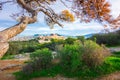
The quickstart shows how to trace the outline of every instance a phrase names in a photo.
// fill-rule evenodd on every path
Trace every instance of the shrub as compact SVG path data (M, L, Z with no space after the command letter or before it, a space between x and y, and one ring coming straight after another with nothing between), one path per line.
M94 42L89 40L87 40L86 42L85 40L84 47L84 52L82 56L82 60L87 66L91 67L95 67L101 65L104 61L105 58L109 55L110 55L110 52L104 47L102 47Z
M94 38L96 38L96 42L99 44L104 44L108 46L112 46L119 45L120 43L120 30L116 32L107 33L103 34L96 34L92 37L89 39L94 40Z
M74 38L68 37L65 41L66 44L73 44L76 39Z
M101 46L90 40L85 40L83 41L77 40L72 43L74 44L68 44L60 45L56 46L57 48L58 54L58 58L60 58L60 63L61 64L57 63L58 64L63 68L63 70L70 72L68 71L72 72L82 69L83 67L82 68L83 64L85 67L86 65L91 68L92 67L96 67L100 65L104 62L104 59L111 53L104 47L106 46ZM25 66L22 71L27 74L29 74L35 71L39 70L42 71L40 70L50 69L48 68L52 67L52 60L53 62L52 56L52 52L47 48L43 48L45 49L37 50L31 54L31 59L32 61Z
M28 41L13 41L9 42L9 49L6 54L9 55L14 54L18 54L28 52L34 52L37 48L38 50L39 45L37 41L35 40L30 40Z
M61 64L64 68L66 70L71 71L69 70L73 71L77 70L80 66L84 64L88 66L89 67L95 67L101 65L104 61L105 58L109 55L110 55L110 52L104 47L106 46L101 46L90 40L84 40L84 43L78 40L79 41L75 41L73 45L68 45L70 44L65 45L60 51Z
M83 36L78 36L77 39L81 41L84 46L85 37Z
M49 49L45 48L46 49L38 50L36 51L31 54L31 60L33 60L24 67L23 66L23 71L22 69L23 73L28 74L29 74L33 72L38 70L47 69L51 67L52 53Z
M79 43L71 45L68 44L63 47L63 49L61 49L60 53L59 51L60 55L61 65L64 69L64 70L69 71L73 71L73 72L77 70L79 65L81 64L81 57L82 51L81 53L82 49L82 45L81 44L79 45L77 44Z
M64 40L55 39L51 39L51 42L50 43L46 43L42 44L43 49L44 48L48 48L53 51L57 50L56 49L56 46L62 44L66 43L65 42Z
M8 55L15 54L19 54L19 52L22 48L23 47L19 44L19 40L18 42L9 42L9 46L10 46L6 54Z

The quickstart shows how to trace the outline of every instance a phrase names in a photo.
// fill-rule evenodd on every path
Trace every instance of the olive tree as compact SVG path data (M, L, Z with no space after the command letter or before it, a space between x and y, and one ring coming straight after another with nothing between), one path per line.
M8 40L11 38L24 31L24 30L27 26L29 24L35 23L37 20L38 13L42 12L43 13L45 14L45 20L48 25L51 28L55 27L54 26L54 24L57 24L62 27L64 26L60 23L63 21L67 22L71 22L75 21L76 18L81 20L80 21L80 22L84 22L88 23L94 20L94 21L99 22L99 23L104 25L105 29L107 26L107 25L112 26L111 28L115 29L119 27L118 25L119 25L120 16L118 16L115 20L110 13L110 3L105 0L1 0L0 3L0 10L2 11L4 9L3 6L8 6L4 4L6 4L11 3L16 4L24 11L20 11L20 13L12 12L15 13L12 17L14 17L15 20L19 22L18 23L2 31L0 31L0 57L1 57L5 54L9 47ZM61 2L65 7L69 8L69 10L64 10L61 12L60 13L56 13L51 7L51 5L55 5L57 1ZM69 5L65 3L67 3L68 1ZM74 12L74 16L73 14Z

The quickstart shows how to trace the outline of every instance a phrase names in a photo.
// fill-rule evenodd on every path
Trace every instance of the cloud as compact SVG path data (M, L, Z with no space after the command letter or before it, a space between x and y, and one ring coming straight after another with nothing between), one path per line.
M1 27L0 25L0 31L1 31L7 28L4 27Z
M111 5L111 7L110 7L112 11L111 10L111 14L115 17L117 17L120 13L120 6L119 8L120 4L120 0L109 0L109 1Z
M56 27L52 30L46 25L44 19L44 15L43 13L39 13L38 18L38 22L37 22L33 24L28 25L24 32L19 35L27 35L40 34L53 33L57 33L67 35L80 35L92 33L96 33L100 32L103 28L103 26L98 23L94 22L88 24L84 23L80 23L78 19L76 22L72 23L62 23L64 24L64 28L62 28L57 25L54 26ZM16 24L16 22L15 21L11 19L9 15L15 12L15 13L19 11L18 10L17 8L19 8L15 6L17 5L10 5L10 3L7 7L5 4L4 9L1 13L0 11L0 30L2 30L6 28L11 27L11 26ZM117 17L118 16L120 12L120 8L119 6L120 0L107 0L112 4L111 9L112 9L111 14L115 17ZM56 4L57 5L51 5L52 8L58 13L64 9L69 9L65 7L63 7L65 6L58 1L60 0L58 0ZM70 6L68 2L67 4L69 6ZM1 0L3 1L5 0Z

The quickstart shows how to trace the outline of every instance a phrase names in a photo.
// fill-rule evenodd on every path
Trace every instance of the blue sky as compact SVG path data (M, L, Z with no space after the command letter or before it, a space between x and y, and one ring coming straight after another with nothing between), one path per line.
M70 23L63 23L64 27L65 28L62 28L57 25L55 25L54 29L51 30L49 27L49 26L46 25L44 21L44 14L40 13L38 16L38 21L35 23L27 26L27 27L24 32L23 32L19 35L27 35L42 34L56 33L64 35L71 35L69 36L81 35L93 33L99 33L103 28L103 26L98 23L94 22L92 22L88 24L84 23L80 23L79 20L74 21L76 22ZM13 24L14 26L17 22L13 20L10 16L12 13L17 12L18 12L18 7L16 7L16 5L9 4L9 7L6 7L6 5L4 6L4 10L0 12L0 31L12 26ZM120 1L120 0L106 0L110 2L112 6L111 7L112 10L111 13L114 17L117 17L119 15L120 11L120 6L119 8L120 4L119 5ZM55 4L53 8L53 5L52 8L57 12L59 12L65 9L68 9L65 7L58 1L56 5ZM1 1L6 1L4 0L0 0Z

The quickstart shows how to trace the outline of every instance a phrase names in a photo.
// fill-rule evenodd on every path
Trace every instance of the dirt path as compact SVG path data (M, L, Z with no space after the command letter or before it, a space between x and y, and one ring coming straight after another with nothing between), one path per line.
M53 77L49 78L43 78L45 77L39 78L35 78L31 80L77 80L74 78L68 78L62 77L58 75L57 76L52 78Z
M0 80L16 80L14 75L12 73L20 70L21 69L24 62L23 60L0 60Z
M111 74L110 74L106 76L100 77L94 80L120 80L120 72L116 72Z
M14 75L11 73L18 71L22 68L24 61L25 60L0 60L0 80L16 80ZM100 77L94 80L120 80L120 72L116 72L102 77ZM35 78L31 80L75 80L77 79L69 78L65 78L58 75L59 76L57 76L53 78L45 78L47 77L43 78L45 77L41 78Z
M120 51L120 47L111 47L108 49L112 52L119 52Z
M15 76L14 76L11 74L5 74L7 73L0 72L0 80L15 80Z

